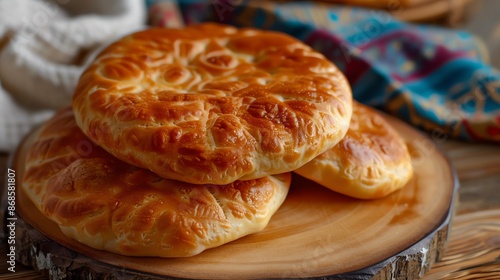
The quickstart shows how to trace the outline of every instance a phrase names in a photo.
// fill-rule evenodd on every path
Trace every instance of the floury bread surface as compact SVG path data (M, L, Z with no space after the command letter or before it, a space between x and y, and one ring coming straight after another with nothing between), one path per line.
M206 249L215 247L263 229L284 200L288 192L291 178L289 173L245 181L236 181L227 185L196 185L162 178L148 170L139 168L120 161L88 139L77 126L71 109L65 109L36 131L28 151L25 174L22 184L23 190L45 216L57 223L64 234L91 247L124 255L135 256L183 257L197 254Z
M374 110L356 102L353 105L353 114L348 132L338 145L322 154L295 171L298 174L337 192L353 197L367 199L381 198L405 186L413 176L413 169L410 155L404 140L388 122Z
M149 169L163 177L198 184L227 184L237 180L247 180L294 170L335 145L343 138L347 130L352 111L352 95L347 81L343 75L332 63L303 43L285 34L253 29L239 29L224 25L202 24L180 29L151 29L127 36L105 49L82 75L74 95L73 106L78 125L90 139L116 157L130 164Z

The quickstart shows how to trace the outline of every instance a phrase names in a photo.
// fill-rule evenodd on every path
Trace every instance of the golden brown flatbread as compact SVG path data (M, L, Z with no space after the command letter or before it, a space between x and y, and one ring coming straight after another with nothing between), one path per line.
M29 148L22 188L42 213L58 224L64 234L91 247L124 255L139 256L180 257L193 255L263 229L284 200L289 188L291 177L288 173L245 181L238 181L225 185L196 185L162 178L148 170L139 168L120 161L92 142L78 128L71 109L64 109L35 132L34 140Z
M330 61L301 42L285 34L254 29L239 29L229 26L206 23L181 29L157 28L135 33L116 42L103 51L82 75L74 95L73 106L78 125L90 139L118 158L128 163L151 170L162 177L198 184L227 184L237 180L247 180L294 170L338 143L346 133L352 112L351 90L345 77Z

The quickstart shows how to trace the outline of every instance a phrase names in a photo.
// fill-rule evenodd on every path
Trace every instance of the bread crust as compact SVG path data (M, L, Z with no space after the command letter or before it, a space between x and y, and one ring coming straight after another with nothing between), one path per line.
M410 155L403 139L387 121L374 110L355 101L353 105L353 114L348 132L338 145L322 154L295 171L296 173L330 189L349 196L364 199L373 199L383 197L405 186L413 176L413 169Z
M74 95L73 106L78 125L90 139L118 158L128 163L151 170L162 177L198 184L227 184L236 180L245 180L292 171L338 143L346 133L352 112L352 95L347 81L341 72L324 57L296 39L281 33L251 29L242 29L216 24L200 24L181 29L151 29L130 35L113 44L103 51L82 75Z
M64 234L93 248L131 256L185 257L197 254L206 249L218 246L246 235L262 230L285 199L292 178L288 173L246 181L238 181L225 185L196 185L162 178L148 170L139 168L120 161L92 142L83 134L76 124L72 110L68 108L57 113L55 117L38 129L28 152L22 188L42 213L58 224Z

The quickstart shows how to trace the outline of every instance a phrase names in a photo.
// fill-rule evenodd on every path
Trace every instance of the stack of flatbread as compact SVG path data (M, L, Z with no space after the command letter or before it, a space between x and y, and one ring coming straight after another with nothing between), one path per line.
M244 29L207 23L179 29L156 28L134 33L112 44L99 54L81 76L73 98L72 107L61 110L34 133L34 141L29 148L22 187L40 211L59 226L64 234L93 248L131 256L186 257L262 230L286 198L291 183L293 171L334 191L358 198L367 199L382 197L404 186L412 176L410 157L402 139L378 113L353 101L350 88L344 76L330 61L301 42L285 34L254 29Z

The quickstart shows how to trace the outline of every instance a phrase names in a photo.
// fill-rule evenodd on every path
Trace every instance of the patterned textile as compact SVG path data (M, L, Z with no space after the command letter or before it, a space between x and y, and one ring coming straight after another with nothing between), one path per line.
M346 75L352 86L354 98L363 103L386 111L428 132L439 141L450 137L467 140L500 142L500 72L486 64L487 56L481 44L469 33L429 26L409 24L395 20L390 11L371 10L306 2L286 2L282 3L258 1L224 0L202 1L198 0L150 1L146 2L155 13L154 25L173 26L166 17L170 17L175 6L185 24L209 21L285 32L305 42L334 62ZM159 16L163 6L165 17Z

